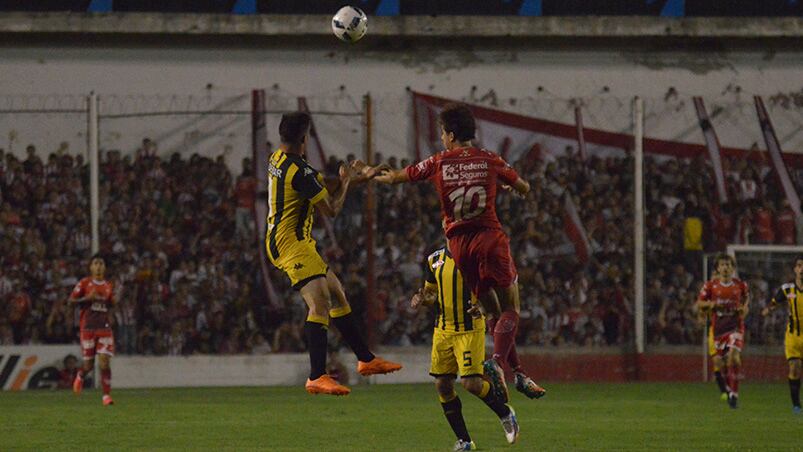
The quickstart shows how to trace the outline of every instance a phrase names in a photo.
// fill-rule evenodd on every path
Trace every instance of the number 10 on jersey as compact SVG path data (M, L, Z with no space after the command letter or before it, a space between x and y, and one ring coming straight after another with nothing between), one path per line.
M449 198L453 203L453 216L455 221L467 220L480 215L485 210L487 197L486 189L482 186L471 186L469 187L460 187L450 193Z

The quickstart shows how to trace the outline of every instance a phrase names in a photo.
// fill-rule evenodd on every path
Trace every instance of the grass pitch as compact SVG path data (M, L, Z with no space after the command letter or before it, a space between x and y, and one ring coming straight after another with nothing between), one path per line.
M23 450L201 450L450 451L455 439L445 420L432 385L354 385L352 394L344 398L307 395L302 388L219 388L114 390L115 406L102 407L98 390L86 391L79 398L68 392L0 392L0 451ZM803 417L792 415L786 384L744 384L740 409L732 410L719 399L714 384L547 384L548 397L533 402L516 393L511 393L522 429L518 444L507 446L500 424L490 410L476 398L459 388L469 432L481 451L582 450L803 450Z

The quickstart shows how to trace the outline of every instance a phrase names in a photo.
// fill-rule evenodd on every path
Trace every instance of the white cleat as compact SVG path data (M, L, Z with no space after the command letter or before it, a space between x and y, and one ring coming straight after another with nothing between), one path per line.
M514 444L519 436L519 424L518 424L515 412L512 406L508 405L510 412L506 417L499 419L504 429L506 438L509 444Z

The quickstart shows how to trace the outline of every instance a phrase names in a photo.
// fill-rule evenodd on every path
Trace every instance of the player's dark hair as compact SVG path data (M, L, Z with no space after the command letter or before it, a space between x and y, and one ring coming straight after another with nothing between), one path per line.
M89 261L90 263L95 260L98 259L104 262L105 265L105 260L103 256L99 253L97 254L92 255Z
M803 254L799 254L801 255L797 255L794 262L795 262L795 266L796 265L798 261L803 261Z
M716 267L719 265L720 261L728 261L735 266L736 264L734 257L730 255L723 253L719 253L721 254L717 254L714 260L715 266Z
M476 126L474 117L469 107L464 104L451 103L446 105L439 115L439 120L444 129L448 133L453 133L457 141L465 142L475 138L475 134Z
M310 128L311 122L311 116L306 112L299 111L282 115L281 121L279 127L279 133L282 144L297 145L303 143L304 139Z

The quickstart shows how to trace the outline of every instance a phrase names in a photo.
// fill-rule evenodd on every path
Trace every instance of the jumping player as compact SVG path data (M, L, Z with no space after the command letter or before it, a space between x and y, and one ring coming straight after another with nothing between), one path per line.
M720 254L715 259L717 277L706 282L700 292L697 303L698 308L704 312L711 312L711 319L716 353L713 358L714 364L714 369L726 369L726 385L724 389L721 377L717 380L720 388L728 391L728 405L734 409L738 407L739 385L739 374L741 366L741 352L744 346L744 320L749 308L750 296L747 284L733 276L735 271L735 261L733 257L725 254Z
M459 375L464 388L481 399L500 419L508 442L512 444L518 438L519 428L514 410L493 392L489 383L482 378L485 353L485 320L483 316L472 316L472 296L448 250L444 247L429 255L425 264L425 285L412 297L411 306L416 310L421 304L434 305L437 312L432 346L430 375L436 378L435 384L445 416L457 439L453 451L475 450L476 446L469 435L462 413L462 404L454 388L454 380Z
M762 315L766 316L773 310L782 305L788 307L788 324L785 335L785 355L789 365L788 381L794 414L801 414L800 394L802 358L803 358L803 337L801 333L801 325L800 316L803 312L803 255L796 258L794 269L796 280L792 283L783 284L771 300L770 304L762 310Z
M368 348L360 334L358 326L339 280L326 264L316 250L316 242L311 236L313 206L328 216L335 217L342 208L350 184L359 180L354 170L343 165L340 169L340 184L331 195L323 185L323 177L305 160L307 139L311 123L310 115L301 111L283 115L279 128L281 146L269 158L268 190L269 212L267 222L266 248L270 261L288 275L294 289L299 291L309 309L304 329L310 357L311 371L305 387L310 394L348 395L350 389L338 383L326 373L327 343L327 330L331 320L358 358L358 372L362 375L384 374L399 370L402 366L375 356Z
M114 340L111 324L110 310L116 304L112 283L104 279L106 267L104 259L96 255L89 261L90 276L81 279L74 288L67 302L80 307L80 342L82 351L83 365L77 374L73 383L73 390L76 395L81 393L85 376L93 370L95 354L99 355L99 363L103 393L102 400L103 405L110 405L114 403L110 394L111 388L111 375L110 360L114 353Z
M449 249L460 271L485 312L494 317L488 322L494 338L493 357L484 363L484 371L492 380L496 393L505 400L509 399L500 361L509 363L510 353L515 344L515 336L519 319L519 299L516 270L510 251L509 240L503 231L495 211L497 184L506 185L513 191L523 195L529 192L530 186L499 155L472 146L476 128L474 117L468 106L457 104L446 105L439 116L442 131L441 138L445 150L419 163L400 170L389 170L382 168L383 172L374 179L380 182L391 184L414 181L432 180L439 193ZM378 171L381 167L373 167L367 171Z

